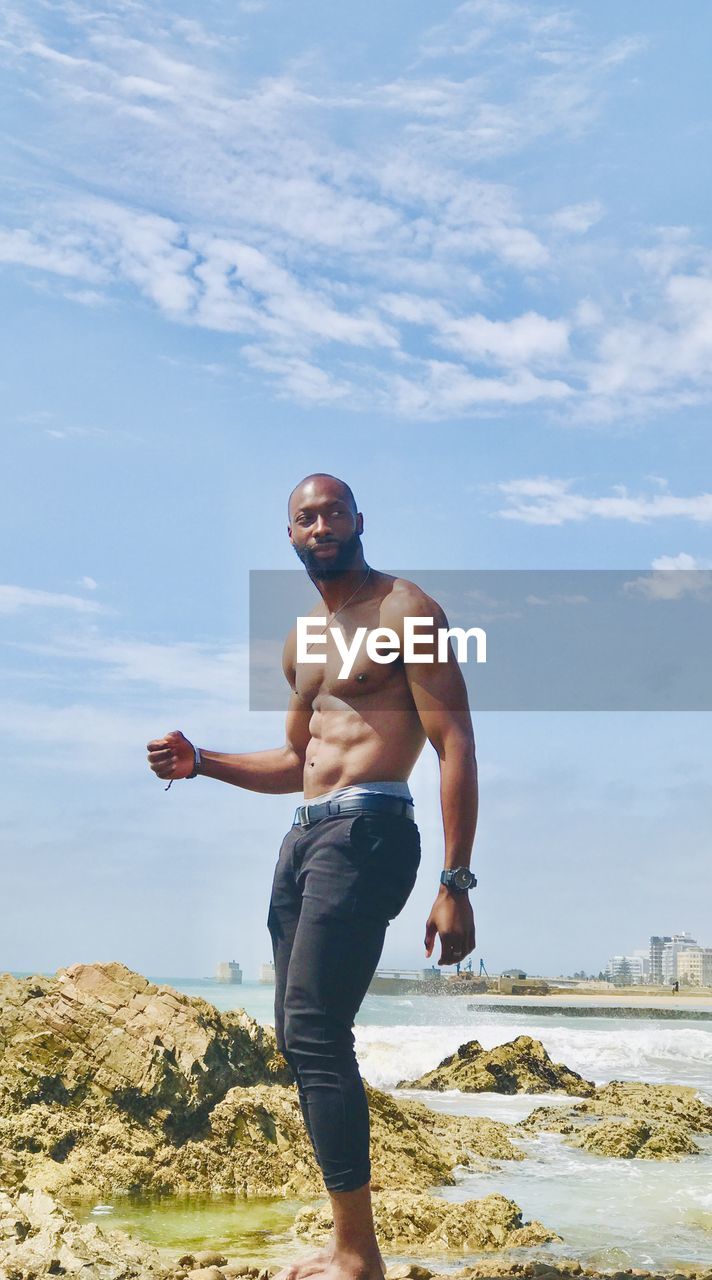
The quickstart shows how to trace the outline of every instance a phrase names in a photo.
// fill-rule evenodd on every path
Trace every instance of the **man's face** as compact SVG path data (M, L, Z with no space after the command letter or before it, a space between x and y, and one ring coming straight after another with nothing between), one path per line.
M339 485L332 482L315 483L309 482L294 493L290 508L289 536L295 551L312 578L324 579L337 577L351 568L358 557L361 548L362 516L354 511L348 498Z

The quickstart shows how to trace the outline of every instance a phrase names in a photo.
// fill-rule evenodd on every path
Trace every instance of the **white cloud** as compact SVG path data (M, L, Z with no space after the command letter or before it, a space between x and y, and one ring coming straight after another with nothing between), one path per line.
M592 201L564 207L551 216L551 224L555 229L566 233L577 234L584 234L602 218L604 212L602 204L598 201Z
M635 319L607 328L598 347L598 360L590 366L589 387L594 394L608 396L637 394L648 398L670 388L684 389L699 383L709 384L712 365L712 276L672 276L666 281L660 316L654 319Z
M568 324L560 320L551 320L532 311L510 320L492 320L480 314L449 320L442 326L442 339L460 353L477 359L490 358L500 364L521 366L541 360L565 356L568 346Z
M79 249L70 236L58 237L43 233L37 234L28 229L0 229L0 262L29 267L59 275L99 282L105 278L102 268L92 260L85 246Z
M625 486L615 486L614 494L593 498L571 490L573 481L541 476L501 482L496 487L506 500L507 505L495 513L502 518L540 525L559 525L569 522L580 522L594 518L626 521L632 523L645 523L658 519L683 518L702 523L712 522L712 493L703 493L689 497L680 497L667 493L657 493L650 495L631 495Z
M388 399L400 414L407 416L437 417L443 414L457 415L468 412L480 412L511 406L530 404L539 401L562 401L571 394L571 389L565 382L552 378L540 378L527 371L500 378L474 376L463 366L444 361L428 360L423 366L417 366L412 377L394 375L388 382Z
M579 604L590 603L590 598L583 594L575 594L553 593L546 597L543 597L532 594L525 596L525 603L534 606L541 607L560 603L569 604Z
M668 555L659 556L652 561L652 569L657 570L681 570L685 571L703 569L712 569L712 561L693 556L688 553L681 552L674 556Z
M0 614L10 615L30 610L63 610L80 613L97 613L106 612L104 607L93 601L67 594L50 592L38 589L6 584L0 586Z
M64 295L68 300L73 301L83 306L95 308L105 306L108 301L108 296L96 290L84 289L74 290L68 289L64 291Z
M361 398L358 387L336 378L324 369L304 359L293 356L276 354L252 344L243 349L249 363L255 368L277 375L284 394L306 404L323 404L348 400L353 408Z
M480 313L455 316L440 303L414 294L386 294L381 299L381 306L387 313L404 322L432 328L437 342L479 362L484 360L507 366L525 367L529 364L564 356L567 350L569 325L566 321L550 319L534 312L525 313L510 320L492 319Z
M233 43L201 23L133 5L104 12L71 0L62 37L41 8L8 29L4 56L22 69L48 124L47 151L56 150L69 180L31 203L32 214L0 231L0 260L76 282L65 296L89 307L134 290L170 320L235 335L236 352L287 396L309 403L343 402L430 416L467 414L474 406L564 404L567 420L598 420L711 397L712 297L710 262L685 227L657 228L650 245L620 253L647 283L638 295L629 278L616 295L614 249L598 297L590 297L593 256L586 261L586 292L579 298L571 239L589 233L604 214L595 197L527 216L514 189L492 178L491 160L514 150L536 149L547 136L575 138L593 127L631 59L645 47L637 36L597 44L569 12L505 0L470 0L425 35L418 65L403 66L386 80L332 85L317 56L261 78L235 74ZM567 297L566 315L551 315L542 295L550 288ZM459 53L478 49L477 73L459 63ZM446 72L431 60L449 58Z
M245 700L245 687L250 649L245 645L222 648L216 645L182 642L164 644L137 639L105 636L93 628L90 634L57 635L43 643L29 641L16 646L35 654L80 665L86 671L97 668L108 685L146 685L158 690L168 690L211 697L235 707Z
M661 557L653 563L653 572L625 583L623 589L625 594L642 596L651 600L675 600L690 596L705 600L712 599L712 573L707 571L691 557L683 553L676 557Z

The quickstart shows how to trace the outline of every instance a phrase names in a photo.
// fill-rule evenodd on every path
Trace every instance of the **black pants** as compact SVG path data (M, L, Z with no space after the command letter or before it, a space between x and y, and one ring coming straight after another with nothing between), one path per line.
M306 828L294 826L284 838L274 876L268 920L275 962L275 1022L278 1047L288 1060L297 1084L305 1124L328 1190L351 1191L370 1181L369 1118L366 1097L354 1051L353 1022L380 959L388 923L402 910L414 885L420 860L420 837L415 822L399 815L364 812L354 816L327 817Z

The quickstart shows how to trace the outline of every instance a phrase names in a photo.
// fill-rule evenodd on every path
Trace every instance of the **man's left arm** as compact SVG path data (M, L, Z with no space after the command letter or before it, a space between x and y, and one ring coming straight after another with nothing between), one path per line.
M440 771L440 793L445 841L444 868L469 867L478 818L478 783L475 741L464 678L449 643L445 660L439 661L437 644L418 646L422 655L432 655L432 662L404 662L405 673L423 729L438 755ZM468 892L447 888L441 884L426 924L425 941L426 956L431 957L436 935L440 937L441 953L438 963L447 965L462 961L475 948L475 929L472 907ZM433 617L434 632L449 627L444 613L434 601L421 598L410 605L407 611L410 617Z

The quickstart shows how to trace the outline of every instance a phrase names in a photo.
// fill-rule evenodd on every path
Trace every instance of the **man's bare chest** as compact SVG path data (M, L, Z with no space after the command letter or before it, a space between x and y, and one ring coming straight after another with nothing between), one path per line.
M350 702L354 699L380 697L389 702L398 692L409 697L402 661L399 652L389 653L387 647L383 647L379 658L370 657L365 635L359 643L359 631L355 628L339 628L339 634L335 636L333 628L305 643L298 652L295 667L296 691L301 699L312 704L318 697L331 696Z

